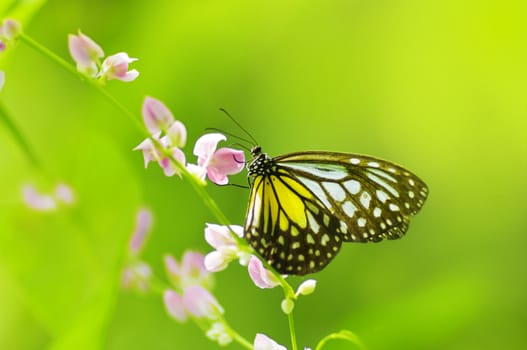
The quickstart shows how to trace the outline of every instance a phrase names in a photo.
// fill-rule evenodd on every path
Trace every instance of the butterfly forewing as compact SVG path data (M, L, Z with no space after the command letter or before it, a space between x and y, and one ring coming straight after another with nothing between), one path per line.
M248 209L245 230L245 237L256 251L262 255L279 273L302 275L318 271L328 264L340 249L342 238L334 233L339 228L340 220L330 213L316 197L300 182L282 171L274 175L257 177L253 184L251 194L251 204Z
M358 242L400 238L407 231L409 218L419 211L427 197L428 189L422 180L402 167L390 162L367 156L340 153L320 152L304 152L285 155L274 159L279 166L286 169L308 187L325 205L331 212L346 224L340 232L344 241L353 241Z
M327 152L303 152L289 154L270 159L265 154L257 153L249 166L249 173L253 178L250 200L245 223L245 239L280 273L302 275L319 271L331 261L340 248L341 241L362 242L401 238L407 230L410 217L418 212L424 203L428 193L426 185L416 176L396 164L367 156Z

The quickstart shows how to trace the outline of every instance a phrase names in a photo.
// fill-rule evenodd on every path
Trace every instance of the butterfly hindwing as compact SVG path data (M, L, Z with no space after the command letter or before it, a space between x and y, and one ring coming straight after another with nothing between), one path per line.
M376 242L386 239L397 239L404 235L408 227L410 217L418 212L426 199L428 192L426 185L416 176L396 164L367 156L332 152L303 152L286 154L272 159L258 150L248 167L252 182L250 199L245 224L245 237L252 247L280 273L302 275L319 271L329 263L339 250L342 241L361 242Z

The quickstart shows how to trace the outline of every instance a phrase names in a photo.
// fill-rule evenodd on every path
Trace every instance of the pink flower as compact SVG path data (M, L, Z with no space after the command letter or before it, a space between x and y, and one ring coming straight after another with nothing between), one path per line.
M158 149L154 144L150 138L147 138L132 150L139 150L143 152L145 169L151 161L158 162L160 166L163 170L165 175L169 177L180 173L170 158L164 155L162 150ZM184 166L186 160L183 152L178 147L169 147L169 139L165 136L158 140L163 148L170 150L172 157L177 161ZM153 135L152 137L157 139L157 135Z
M198 166L202 167L211 181L219 185L224 185L228 183L228 175L232 175L238 173L244 168L245 162L244 152L229 148L222 148L216 151L218 142L226 140L224 135L217 133L212 133L210 134L206 134L199 138L196 143L194 149L194 153L198 158Z
M79 31L79 35L68 35L68 46L70 54L75 62L79 71L91 77L95 77L98 72L98 67L99 61L104 55L102 48L90 38Z
M126 82L133 81L138 77L139 73L138 71L134 69L129 71L128 69L129 64L137 60L136 58L130 58L127 53L121 52L108 57L103 61L100 76L105 77L109 80L116 79Z
M165 290L163 294L163 298L166 310L171 317L181 322L186 321L187 317L187 312L183 303L183 298L173 290Z
M270 271L265 268L260 260L252 255L249 261L248 268L249 274L255 285L262 289L267 288L273 288L278 285L279 285L279 281Z
M180 264L170 255L166 255L164 259L167 275L174 285L181 289L194 285L199 285L208 288L212 285L212 277L209 272L205 268L203 254L191 251L188 251L184 253L181 264Z
M22 189L22 194L23 200L29 208L39 211L55 211L59 206L59 204L64 204L70 206L74 203L74 197L73 192L69 186L65 184L58 184L55 189L54 193L50 194L41 193L32 185L25 185Z
M187 311L194 316L198 318L205 318L213 320L216 319L224 313L224 311L212 294L206 289L200 286L190 286L185 289L183 295L183 303Z
M136 256L140 253L144 246L148 235L151 229L152 225L152 212L147 208L141 208L137 213L135 230L134 231L129 242L129 250L132 256Z
M287 350L287 348L279 344L270 338L263 334L259 333L255 336L253 347L254 345L254 350Z
M174 123L175 119L170 111L160 100L147 96L144 100L142 106L142 115L144 123L147 129L152 135L160 133L161 131L165 131Z
M205 257L204 263L207 270L213 272L221 271L227 267L229 262L238 258L241 264L243 265L247 264L250 254L241 249L233 235L234 232L240 239L243 235L243 228L237 225L223 226L212 224L207 224L205 231L205 239L215 250L207 254Z
M27 206L32 209L39 211L52 211L56 209L57 205L54 198L50 195L44 194L39 193L33 185L25 185L22 190L23 195L23 199Z

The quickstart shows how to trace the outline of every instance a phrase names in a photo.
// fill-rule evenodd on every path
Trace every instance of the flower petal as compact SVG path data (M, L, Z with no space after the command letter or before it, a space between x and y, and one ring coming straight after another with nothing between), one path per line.
M228 183L228 175L236 174L243 170L245 163L245 156L243 151L227 148L221 148L215 152L211 160L207 169L207 175L211 181L219 185L224 185Z
M216 151L217 145L220 141L225 141L226 137L219 133L210 133L202 136L197 140L194 148L193 152L198 158L198 165L201 166L207 167L215 151Z
M248 267L248 271L251 278L257 287L264 289L267 288L272 288L276 287L279 283L277 279L270 271L265 268L260 260L254 256L252 256L249 262Z
M172 146L179 147L181 148L185 146L186 143L187 133L186 129L183 123L179 121L174 121L166 131L166 133L169 139Z
M184 290L183 298L183 302L187 311L196 317L201 318L216 319L225 312L211 293L207 290L200 286L190 286Z
M78 66L85 67L90 67L94 65L96 66L97 61L105 55L101 47L90 38L79 31L79 35L68 35L68 46L70 54Z
M166 310L171 317L181 322L186 321L187 317L187 313L184 306L183 299L179 294L172 290L165 290L163 294L163 298Z
M257 333L254 340L254 350L288 350L284 347L265 335L260 333Z

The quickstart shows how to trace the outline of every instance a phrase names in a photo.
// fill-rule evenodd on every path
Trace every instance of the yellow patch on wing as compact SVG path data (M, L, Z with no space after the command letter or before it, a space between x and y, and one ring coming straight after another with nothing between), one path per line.
M307 220L305 212L305 205L298 193L295 192L297 187L298 187L300 191L308 192L302 186L297 184L294 191L285 185L282 180L275 176L271 176L272 185L276 192L276 202L279 202L286 216L293 222L301 228L305 228L307 225Z
M290 187L297 193L301 196L307 199L312 199L313 195L311 193L304 185L299 182L288 177L285 177L285 176L280 179L284 182Z

